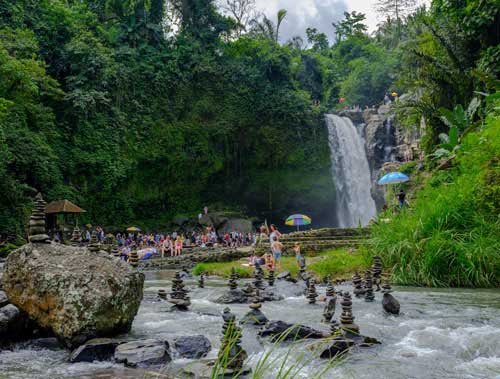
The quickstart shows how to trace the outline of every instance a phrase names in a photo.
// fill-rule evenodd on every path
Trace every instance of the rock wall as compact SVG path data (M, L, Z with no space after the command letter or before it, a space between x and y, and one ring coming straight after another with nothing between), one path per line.
M376 203L378 211L384 206L384 195L383 188L377 185L377 181L381 175L384 165L389 162L400 163L417 158L420 153L420 137L423 126L417 125L413 128L409 129L405 129L399 125L392 111L390 104L385 104L377 108L371 108L364 110L347 110L340 112L341 116L349 117L357 127L361 128L361 132L365 140L365 146L371 174L372 182L372 195Z

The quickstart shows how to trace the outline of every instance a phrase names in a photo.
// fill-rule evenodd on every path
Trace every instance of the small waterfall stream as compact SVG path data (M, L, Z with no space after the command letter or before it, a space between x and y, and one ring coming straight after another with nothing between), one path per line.
M376 214L376 206L371 194L371 176L363 140L350 118L327 114L326 119L328 130L332 164L332 173L336 191L335 212L338 227L354 227L359 225L366 226Z

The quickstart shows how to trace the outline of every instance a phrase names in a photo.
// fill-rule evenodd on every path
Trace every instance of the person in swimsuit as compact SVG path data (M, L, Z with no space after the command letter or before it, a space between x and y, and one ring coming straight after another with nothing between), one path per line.
M272 255L269 252L265 254L264 259L266 268L271 271L275 269L275 261Z
M283 247L283 244L279 241L277 236L274 236L273 241L271 245L271 249L273 254L274 261L277 268L279 271L281 268L281 259Z

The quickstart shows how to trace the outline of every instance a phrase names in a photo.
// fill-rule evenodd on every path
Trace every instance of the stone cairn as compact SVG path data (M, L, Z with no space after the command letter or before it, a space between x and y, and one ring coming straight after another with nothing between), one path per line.
M340 330L338 321L334 318L332 317L330 320L330 335L332 336L336 336L338 335Z
M111 249L111 254L115 257L119 259L121 258L121 254L119 249L118 246L114 245L113 245Z
M382 261L380 257L381 256L374 256L373 259L372 271L373 277L373 283L376 287L376 291L380 291L381 290L380 286L381 282L382 270Z
M386 280L382 286L382 292L385 293L390 293L392 292L392 288L389 282L387 281Z
M263 279L264 275L262 268L259 264L255 268L254 273L254 277L253 284L255 288L260 289L264 289Z
M372 275L371 270L367 270L365 274L365 301L368 302L373 302L375 297L373 292L372 279Z
M241 342L242 330L237 326L235 314L231 313L230 308L225 308L222 315L224 323L222 328L223 334L221 345L218 357L218 361L226 371L224 374L228 375L235 374L242 372L245 359L247 358L247 353L241 346Z
M331 298L332 297L336 297L336 293L335 288L331 280L329 280L327 285L326 292L326 296Z
M136 250L132 250L129 255L128 262L131 266L135 268L138 267L139 261L139 259L138 254Z
M187 296L187 291L184 287L184 283L182 279L179 271L176 271L174 279L172 280L172 284L169 302L173 304L177 309L182 310L187 310L190 304L190 299L188 295Z
M100 245L98 241L96 232L94 230L91 235L91 238L88 245L88 249L90 252L97 253L100 249Z
M229 279L228 285L231 291L232 291L236 290L238 286L238 281L237 283L238 277L238 276L234 267L232 267L231 272Z
M274 270L270 270L268 274L268 278L267 278L269 286L274 286L275 278L275 274Z
M166 293L165 289L159 289L158 292L158 297L163 300L167 300L167 291Z
M73 228L72 236L70 242L72 246L79 246L81 237L79 228L76 225L74 229Z
M198 280L198 288L204 288L205 276L205 274L203 273L201 273Z
M256 310L261 308L262 306L261 302L260 291L259 289L255 289L252 299L252 303L249 304L249 308L252 310Z
M344 292L343 297L341 303L342 308L342 312L340 316L340 326L346 336L349 335L359 335L359 328L354 322L355 318L352 313L352 300L351 296L349 292Z
M315 282L314 278L313 280L312 278L309 283L308 291L306 296L308 300L309 304L314 304L316 303L316 299L318 296L316 289Z
M328 281L328 284L326 290L326 295L325 306L323 312L323 321L326 323L330 323L332 318L333 318L335 311L337 298L336 294L335 289L331 281Z
M34 208L30 217L28 231L29 229L29 242L34 243L50 243L50 237L46 233L46 222L45 209L46 203L43 199L41 193L38 193L35 198L34 204L35 202Z
M356 272L352 277L352 282L354 286L354 288L353 292L356 297L360 297L365 294L365 289L364 289L362 284L362 280L358 273Z

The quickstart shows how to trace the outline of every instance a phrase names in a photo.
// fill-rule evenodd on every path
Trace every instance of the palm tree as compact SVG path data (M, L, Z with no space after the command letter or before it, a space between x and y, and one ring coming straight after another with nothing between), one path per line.
M280 9L277 14L277 21L275 37L275 41L278 42L279 36L279 29L285 17L286 17L287 11L286 9Z
M277 21L276 26L273 21L266 16L262 14L258 17L251 20L250 23L251 28L250 33L254 35L259 35L274 41L278 44L279 36L279 30L282 23L288 12L284 9L280 9L277 14Z

